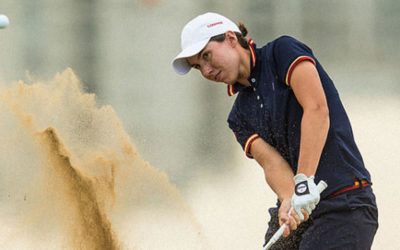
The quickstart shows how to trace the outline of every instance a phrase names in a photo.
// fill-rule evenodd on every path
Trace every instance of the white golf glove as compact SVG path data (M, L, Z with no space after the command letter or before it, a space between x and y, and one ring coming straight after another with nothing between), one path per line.
M306 210L310 216L312 211L316 206L320 199L320 194L314 181L314 176L307 178L307 176L303 174L298 174L294 176L295 186L295 191L292 197L291 202L291 206L297 213L300 219L304 221L304 216L301 211L302 208Z

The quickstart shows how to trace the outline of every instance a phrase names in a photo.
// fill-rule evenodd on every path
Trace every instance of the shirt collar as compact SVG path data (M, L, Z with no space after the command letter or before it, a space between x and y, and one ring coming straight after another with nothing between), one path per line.
M251 71L252 71L256 64L256 55L255 51L256 45L251 37L248 42L249 43L250 55L251 67ZM227 86L228 94L229 96L233 96L234 95L243 89L247 87L237 82L235 84Z

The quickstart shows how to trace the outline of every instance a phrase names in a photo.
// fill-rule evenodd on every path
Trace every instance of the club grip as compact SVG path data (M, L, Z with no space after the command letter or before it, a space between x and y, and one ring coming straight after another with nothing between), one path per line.
M279 229L271 238L268 243L267 243L263 249L263 250L267 250L271 248L271 247L282 235L284 231L286 225L284 223ZM317 185L317 190L321 193L326 189L328 185L327 184L325 181L321 180ZM293 209L294 208L290 208L289 213L290 214Z
M317 188L320 194L321 193L327 188L327 183L325 181L321 180L317 185Z

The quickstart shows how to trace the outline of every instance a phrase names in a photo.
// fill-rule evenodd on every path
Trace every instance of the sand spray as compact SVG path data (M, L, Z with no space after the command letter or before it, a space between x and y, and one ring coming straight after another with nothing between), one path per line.
M8 88L0 84L0 176L0 249L206 249L200 225L181 196L178 189L170 183L167 176L143 160L136 152L134 146L113 109L109 106L98 107L95 95L84 92L78 79L70 68L46 82L34 81L28 84L19 82Z

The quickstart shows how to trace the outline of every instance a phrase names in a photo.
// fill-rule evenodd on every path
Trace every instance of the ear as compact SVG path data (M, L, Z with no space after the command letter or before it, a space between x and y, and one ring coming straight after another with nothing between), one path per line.
M230 46L235 47L237 45L238 41L236 35L233 31L227 31L225 34L225 41L227 41L229 45L232 45Z

